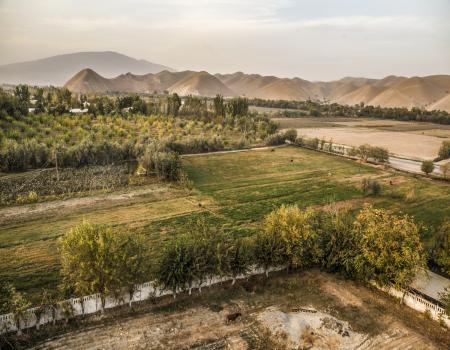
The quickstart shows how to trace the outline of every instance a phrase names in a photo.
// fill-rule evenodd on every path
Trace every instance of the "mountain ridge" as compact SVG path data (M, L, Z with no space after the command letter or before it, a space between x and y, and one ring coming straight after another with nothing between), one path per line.
M226 97L241 96L252 98L294 100L323 100L348 105L363 104L386 107L416 107L432 109L437 108L450 112L450 75L434 75L422 77L414 77L390 76L380 79L373 79L357 77L346 77L339 80L327 82L312 82L297 77L292 79L239 72L228 74L213 74L203 71L199 72L189 71L172 72L165 70L158 73L151 73L139 75L129 73L119 75L111 79L105 78L93 71L85 69L75 75L65 85L70 91L87 93L104 92L159 93L167 92L182 95L193 95L211 97L220 94Z
M39 85L51 85L60 86L64 84L68 78L74 75L84 68L90 68L105 77L111 78L125 72L132 72L136 74L155 73L165 70L174 71L171 68L144 60L135 58L112 51L86 51L80 52L57 55L29 61L0 65L0 83Z

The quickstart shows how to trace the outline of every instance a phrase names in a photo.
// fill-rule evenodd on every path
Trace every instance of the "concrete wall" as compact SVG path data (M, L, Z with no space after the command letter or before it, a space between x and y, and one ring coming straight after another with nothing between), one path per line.
M88 315L102 311L102 302L99 294L70 299L60 302L55 310L49 310L40 316L39 321L36 315L37 308L32 308L28 310L20 322L20 330L34 327L38 328L42 325L83 315ZM420 312L424 312L429 309L431 317L436 320L442 319L450 329L450 319L444 314L444 310L440 307L415 294L408 292L404 295L402 291L392 289L382 289L391 295L404 300L404 304ZM156 298L166 295L173 295L172 291L164 290L157 288L152 281L137 286L131 302L137 302L147 300L153 297ZM15 332L19 330L12 314L0 315L0 333ZM109 309L121 305L130 303L129 293L123 293L121 297L117 299L107 297L105 301L105 309ZM233 280L228 277L216 277L203 286L212 285ZM263 269L253 269L250 275L257 275L265 273ZM270 271L282 270L283 267L270 269ZM237 277L239 280L249 276L242 275ZM193 288L198 288L198 285L194 285Z

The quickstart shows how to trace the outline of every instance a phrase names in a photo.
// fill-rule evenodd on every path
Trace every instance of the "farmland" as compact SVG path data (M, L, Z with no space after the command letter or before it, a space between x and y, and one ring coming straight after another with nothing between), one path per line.
M450 139L450 126L444 125L437 127L436 124L421 122L408 122L389 120L382 120L366 119L352 120L348 118L274 118L273 120L279 123L282 129L293 128L297 129L298 134L313 138L316 137L320 139L331 140L335 143L344 144L350 146L359 146L366 143L375 146L386 147L391 153L413 159L432 159L436 157L442 141Z
M355 209L360 207L364 202L414 215L416 219L432 228L450 215L450 188L448 184L409 176L337 157L294 147L280 148L221 154L200 155L183 158L183 168L193 182L193 189L189 190L174 184L159 182L147 183L140 186L122 188L88 201L89 197L73 202L64 201L40 203L19 207L17 215L3 215L9 208L0 210L0 278L10 281L32 298L43 288L55 290L59 280L59 266L57 246L57 239L71 227L85 220L100 224L110 224L116 229L144 233L154 256L158 255L162 243L174 235L189 230L191 221L204 216L211 224L223 226L230 234L238 236L253 235L259 228L259 221L274 208L282 204L295 203L301 208L326 205L332 202L339 202ZM382 194L376 197L364 197L359 187L362 179L368 177L375 178L382 184ZM433 243L433 232L427 229L428 234L422 238L429 248Z

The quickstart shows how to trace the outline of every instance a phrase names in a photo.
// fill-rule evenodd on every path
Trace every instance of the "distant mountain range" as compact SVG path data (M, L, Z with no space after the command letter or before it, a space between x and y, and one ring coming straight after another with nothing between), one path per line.
M166 91L183 95L195 95L211 97L220 94L226 97L241 96L252 98L294 100L325 100L342 104L354 105L362 102L368 105L379 105L385 107L423 107L429 109L438 109L450 112L450 75L437 75L422 77L411 77L389 76L382 79L375 79L348 77L339 80L327 82L314 82L296 78L280 78L273 76L264 76L239 72L231 74L211 74L207 72L182 71L177 72L168 67L143 60L138 60L119 53L108 51L106 52L82 52L55 56L37 60L0 66L0 83L65 86L75 92L91 93L96 92L124 92L149 93Z
M210 97L220 94L226 97L241 96L252 98L294 100L325 100L342 104L351 105L357 104L362 102L366 104L387 107L423 107L429 109L438 109L450 112L450 75L437 75L422 77L408 77L391 76L381 79L375 79L347 77L336 81L326 82L313 82L297 78L280 78L273 76L264 76L239 72L232 74L217 74L213 75L207 72L196 72L192 71L172 72L165 70L161 72L136 75L129 73L120 75L111 79L107 79L91 69L83 69L70 79L65 85L70 91L87 93L100 92L122 92L149 93L166 91L183 95L194 95Z
M105 52L81 52L54 56L46 58L24 62L4 65L0 65L0 83L40 85L50 85L61 86L72 76L84 68L90 68L98 72L103 76L111 78L126 72L137 74L156 73L164 70L173 71L171 68L143 60L138 60L116 52L107 51Z

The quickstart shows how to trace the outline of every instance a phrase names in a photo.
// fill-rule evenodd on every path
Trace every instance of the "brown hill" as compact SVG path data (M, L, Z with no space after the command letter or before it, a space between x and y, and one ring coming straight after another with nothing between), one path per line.
M444 97L428 107L429 110L439 110L446 111L450 112L450 93Z
M196 73L190 74L185 77L168 88L169 92L178 94L183 96L190 95L213 97L218 94L222 95L226 97L230 97L235 95L235 93L222 83L219 79L212 75L206 72L200 72Z
M351 105L358 104L362 102L369 105L378 105L384 107L404 107L439 108L450 112L447 100L450 89L450 75L438 75L423 77L407 77L390 76L380 79L374 79L347 77L340 80L329 82L312 82L298 78L283 78L238 72L231 74L220 74L212 75L207 72L199 72L187 71L177 72L163 71L156 74L136 75L129 73L120 75L112 79L106 79L89 69L80 72L67 82L65 86L75 92L104 92L108 91L146 93L161 92L166 91L183 95L198 95L210 97L220 94L226 97L235 96L245 96L251 98L294 100L323 100Z
M87 68L79 72L68 81L65 85L69 90L74 91L87 93L92 92L101 92L110 91L113 87L114 83L109 79L104 78L95 72L91 69Z

